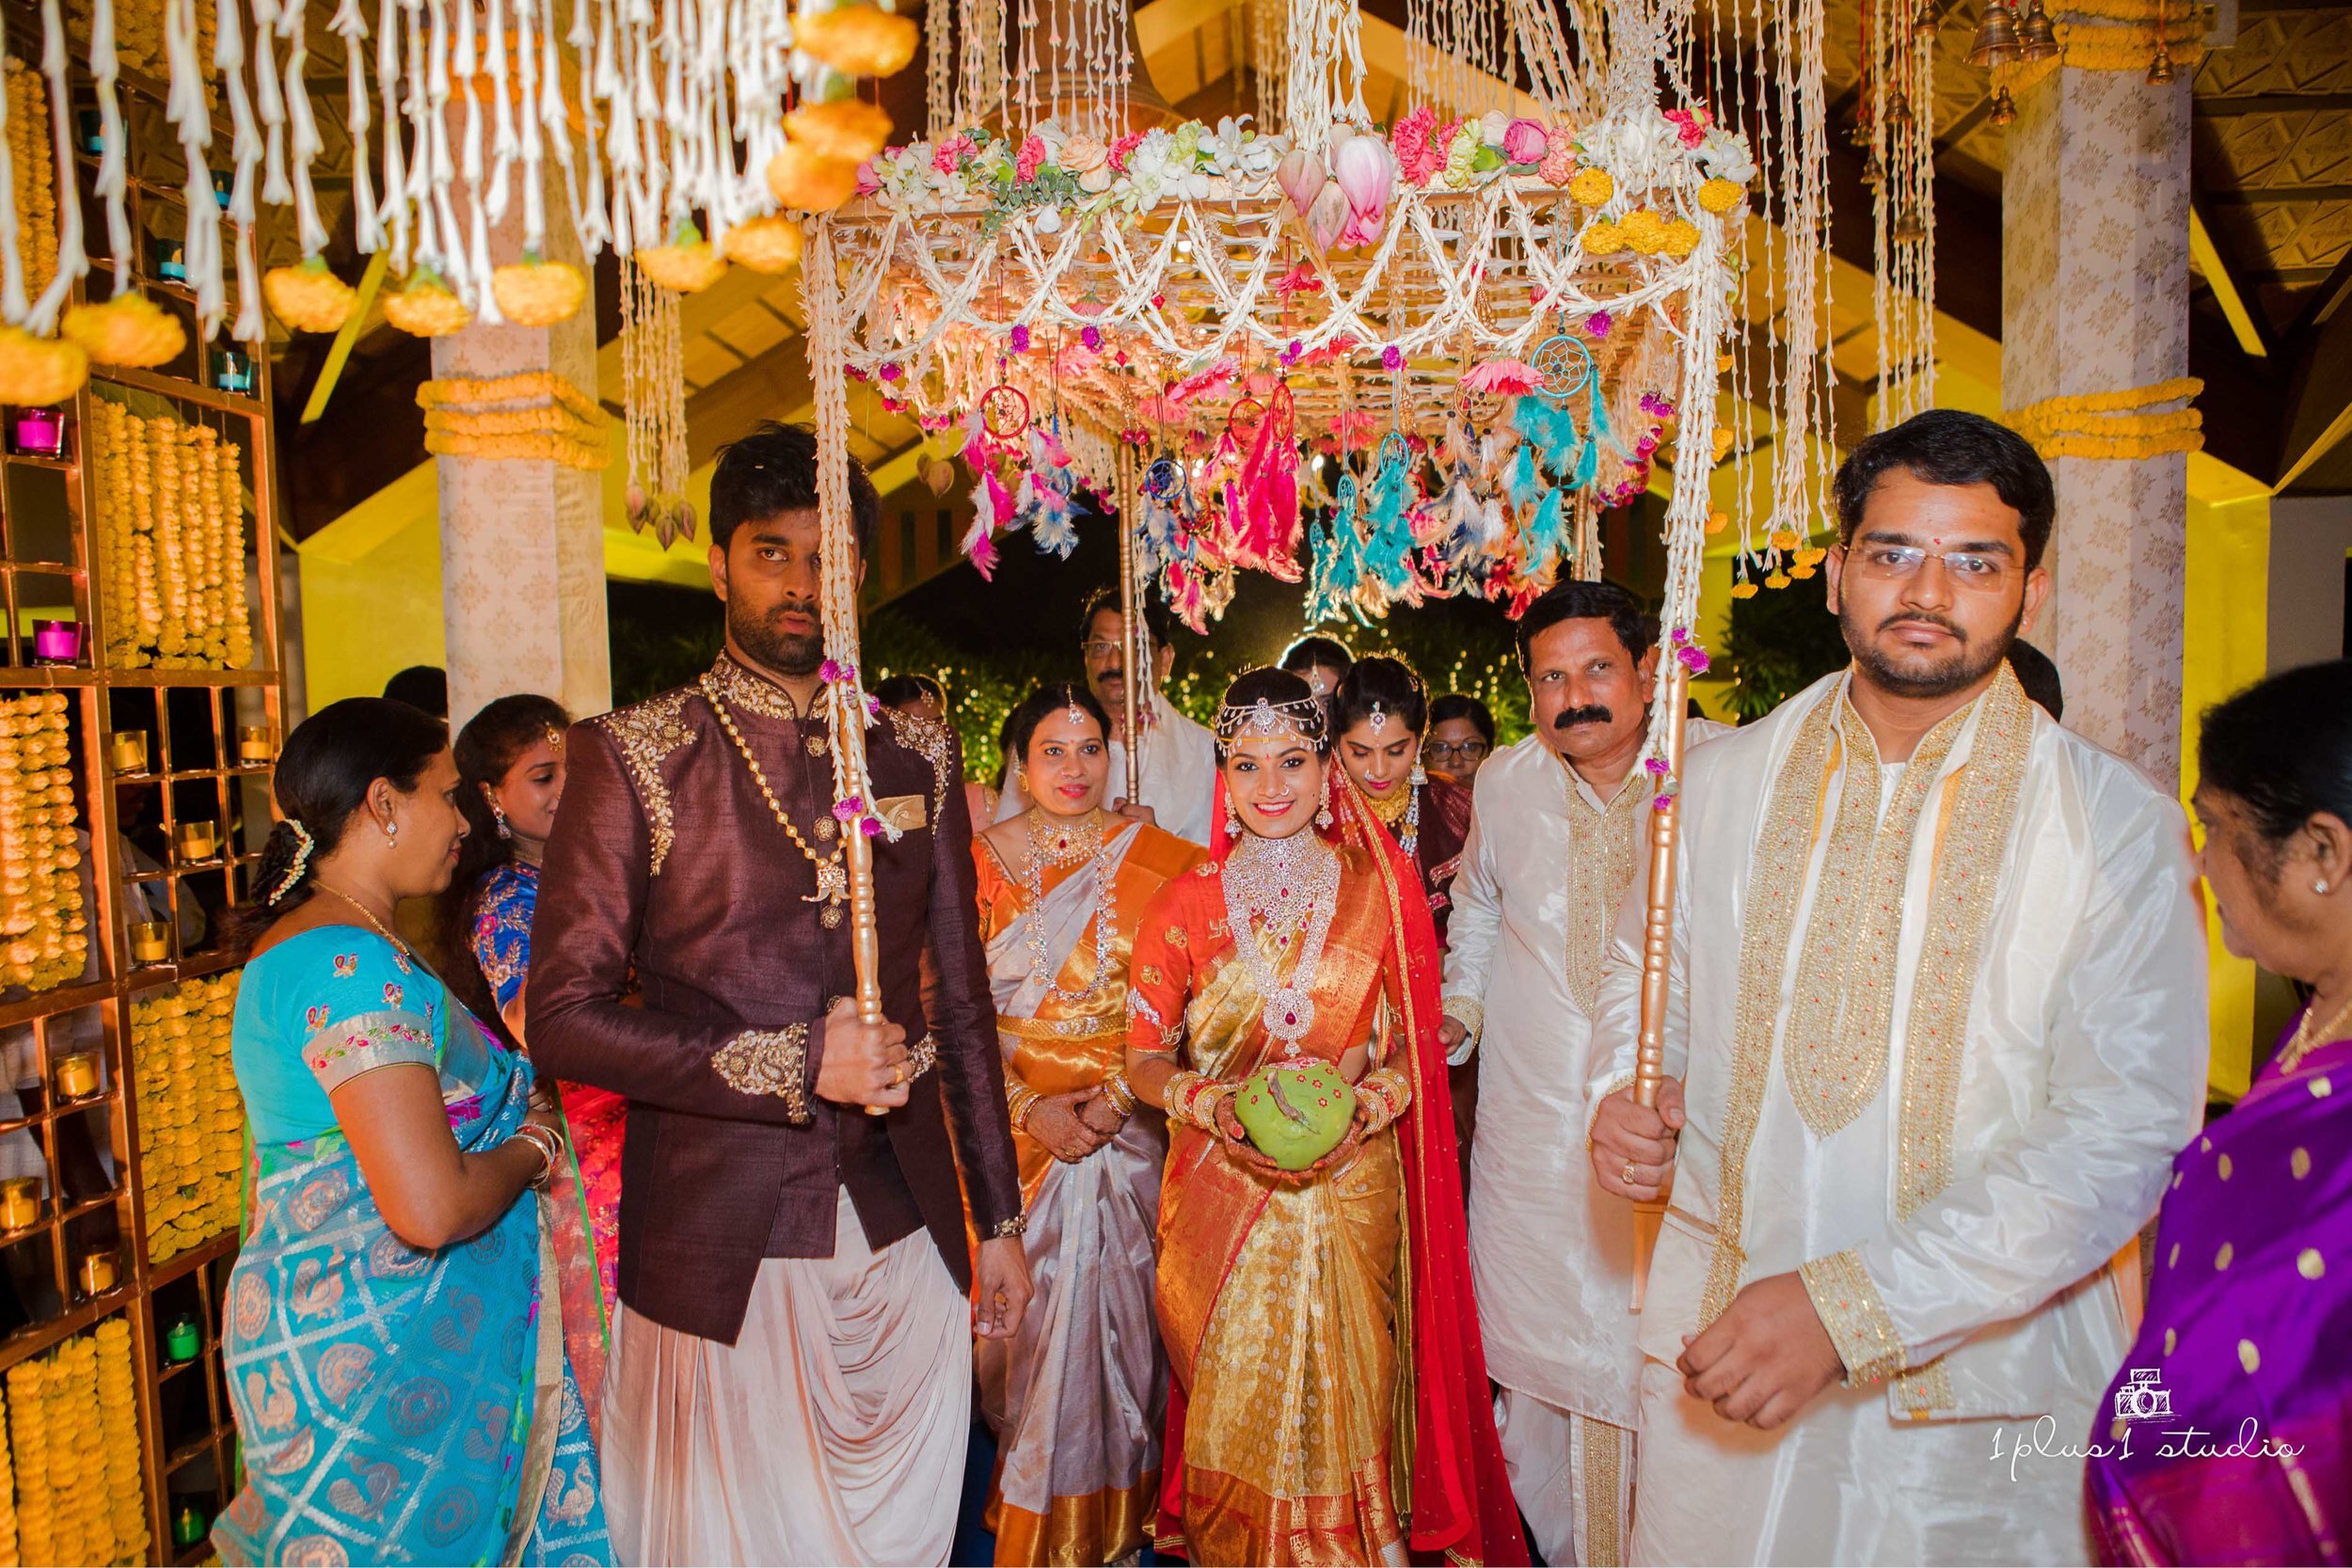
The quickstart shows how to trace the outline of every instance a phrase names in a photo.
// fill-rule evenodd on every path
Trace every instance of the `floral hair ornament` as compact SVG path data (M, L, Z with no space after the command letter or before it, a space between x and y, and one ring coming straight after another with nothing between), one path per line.
M317 840L302 822L289 817L285 822L293 831L296 847L294 860L288 871L267 896L266 905L274 906L296 887L306 874Z
M1274 737L1286 732L1321 752L1327 734L1327 723L1321 700L1311 696L1277 703L1262 697L1252 704L1241 705L1226 705L1219 706L1215 726L1220 754L1230 754L1234 740L1245 735L1260 738Z

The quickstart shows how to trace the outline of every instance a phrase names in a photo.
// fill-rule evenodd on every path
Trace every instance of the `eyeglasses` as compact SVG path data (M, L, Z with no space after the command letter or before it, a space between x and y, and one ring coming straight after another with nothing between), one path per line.
M1930 559L1940 562L1949 578L1959 587L1979 591L1996 591L2010 568L2010 562L1991 554L1964 551L1932 551L1916 546L1872 544L1848 547L1846 553L1851 567L1866 578L1882 580L1907 580L1916 576Z
M1079 644L1082 656L1089 659L1098 659L1121 656L1123 652L1122 643L1118 640L1088 640Z
M1457 743L1449 743L1432 740L1424 749L1431 756L1451 756L1468 760L1481 759L1490 752L1490 746L1483 740L1474 739Z

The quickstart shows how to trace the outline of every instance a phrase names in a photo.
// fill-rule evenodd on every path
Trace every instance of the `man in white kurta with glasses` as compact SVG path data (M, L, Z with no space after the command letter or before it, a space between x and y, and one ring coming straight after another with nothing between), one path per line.
M2086 1562L2081 1446L2110 1437L2111 1413L2096 1408L2131 1339L2137 1237L2203 1107L2206 962L2184 816L2171 791L2055 722L2024 696L2004 657L2050 591L2041 562L2056 509L2047 470L2019 436L1974 415L1936 410L1864 441L1838 472L1839 546L1829 559L1830 597L1854 660L1757 722L1692 753L1684 770L1663 1093L1655 1112L1630 1102L1640 992L1641 895L1629 899L1602 993L1593 1167L1603 1190L1638 1199L1671 1186L1640 1325L1643 1480L1631 1548L1641 1562Z

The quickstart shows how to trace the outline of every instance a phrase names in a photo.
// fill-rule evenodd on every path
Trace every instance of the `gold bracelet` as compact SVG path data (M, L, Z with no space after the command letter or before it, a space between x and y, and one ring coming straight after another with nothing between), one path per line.
M513 1137L530 1143L540 1155L541 1168L527 1185L533 1191L545 1191L550 1184L565 1147L562 1135L551 1129L536 1123L525 1122L516 1128Z
M1029 1117L1041 1095L1008 1073L1007 1078L1007 1091L1009 1117L1011 1127L1017 1132L1025 1132Z

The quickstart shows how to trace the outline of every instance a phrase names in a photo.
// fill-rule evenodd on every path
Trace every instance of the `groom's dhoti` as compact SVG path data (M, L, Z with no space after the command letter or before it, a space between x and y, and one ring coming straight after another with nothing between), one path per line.
M833 1259L771 1259L762 1263L740 1335L733 1346L666 1328L622 1307L603 1407L605 1479L615 1555L628 1564L945 1564L951 1547L968 1436L972 1380L969 1310L928 1235L920 1230L873 1253L845 1188L841 1193Z

